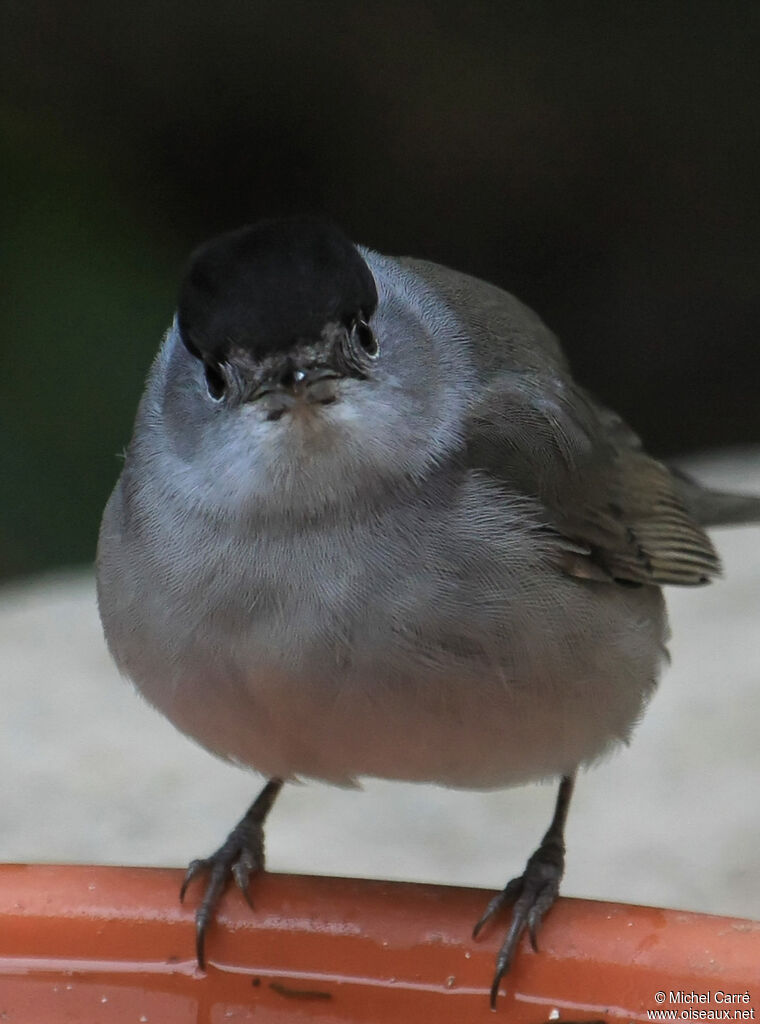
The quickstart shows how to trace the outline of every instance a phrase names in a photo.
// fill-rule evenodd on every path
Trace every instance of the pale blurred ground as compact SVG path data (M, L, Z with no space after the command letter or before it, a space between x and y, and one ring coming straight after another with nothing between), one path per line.
M177 733L120 679L108 658L97 619L92 573L81 571L30 580L0 591L0 860L180 865L217 847L257 791L260 779L221 763ZM760 918L760 527L721 530L714 535L725 563L725 580L700 590L668 590L673 631L672 664L629 749L581 777L569 821L565 894L665 905ZM370 782L358 793L311 784L287 787L273 811L268 828L268 859L272 870L409 879L498 887L521 870L549 821L555 787L537 786L487 794L448 791L431 787ZM698 463L704 479L760 493L760 451Z

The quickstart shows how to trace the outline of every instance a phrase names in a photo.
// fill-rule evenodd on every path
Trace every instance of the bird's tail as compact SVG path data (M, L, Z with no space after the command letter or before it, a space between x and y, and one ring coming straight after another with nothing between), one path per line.
M760 522L760 495L751 495L713 490L707 488L679 469L669 465L675 479L678 494L684 506L699 524L705 527L745 524Z

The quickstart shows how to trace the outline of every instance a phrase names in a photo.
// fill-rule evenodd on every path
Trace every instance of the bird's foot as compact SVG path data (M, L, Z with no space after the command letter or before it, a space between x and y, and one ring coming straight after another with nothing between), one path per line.
M244 818L232 831L223 845L207 858L193 860L189 865L180 892L180 899L184 900L185 893L193 880L202 875L208 876L202 901L195 914L196 932L196 954L199 967L205 969L204 945L207 928L214 917L220 900L230 881L234 879L249 905L253 907L248 888L250 880L264 868L263 823L248 825Z
M511 880L501 892L491 900L473 931L473 938L477 937L485 925L489 922L507 906L513 907L511 924L497 957L495 973L490 992L491 1009L495 1009L500 982L512 964L519 941L527 928L533 950L537 951L537 933L543 917L556 901L564 869L564 844L561 837L547 836L530 858L522 875Z
M209 857L193 860L189 865L180 890L180 900L183 901L189 885L199 876L207 876L205 891L200 905L195 913L196 937L196 956L199 967L205 970L205 937L209 924L213 922L221 897L233 879L252 910L253 906L249 891L249 885L252 879L264 869L264 821L282 784L279 780L271 780L245 815L230 833L225 842Z

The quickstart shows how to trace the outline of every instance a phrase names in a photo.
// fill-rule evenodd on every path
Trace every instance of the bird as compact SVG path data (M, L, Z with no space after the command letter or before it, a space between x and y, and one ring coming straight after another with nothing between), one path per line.
M264 868L264 823L284 783L311 778L349 787L368 777L425 782L466 789L493 789L544 779L560 780L553 819L527 865L486 907L474 935L510 906L512 918L497 959L489 996L492 1008L525 932L536 949L540 924L556 900L565 865L564 829L577 772L630 740L667 660L668 625L662 587L704 585L722 572L707 526L760 519L760 497L712 492L648 454L633 429L576 383L559 342L535 312L495 285L422 259L388 256L359 245L322 216L269 218L218 236L193 251L183 275L174 317L149 373L119 479L103 513L96 558L98 603L106 640L118 668L178 729L221 758L255 770L269 781L224 842L212 855L190 862L180 895L200 876L206 885L196 913L196 960L204 968L206 934L226 887L234 882L250 902L249 885Z

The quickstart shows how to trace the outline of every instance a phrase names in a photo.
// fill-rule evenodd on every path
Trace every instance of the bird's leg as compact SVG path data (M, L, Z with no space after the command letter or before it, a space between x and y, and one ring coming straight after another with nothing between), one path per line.
M188 886L199 875L206 874L208 878L203 899L195 914L196 930L196 954L199 967L205 969L204 943L207 927L213 919L220 900L231 879L237 884L249 905L253 906L248 889L251 878L264 869L264 822L283 784L281 779L271 779L221 846L207 858L193 860L188 867L180 892L180 900L184 900Z
M500 982L511 966L519 940L527 928L533 949L537 951L537 931L544 916L556 900L564 870L564 828L574 785L574 774L562 777L552 821L538 848L529 859L523 874L509 882L500 894L492 899L474 929L472 937L477 937L484 925L505 907L513 905L512 922L497 957L496 969L490 993L491 1008L495 1008Z

